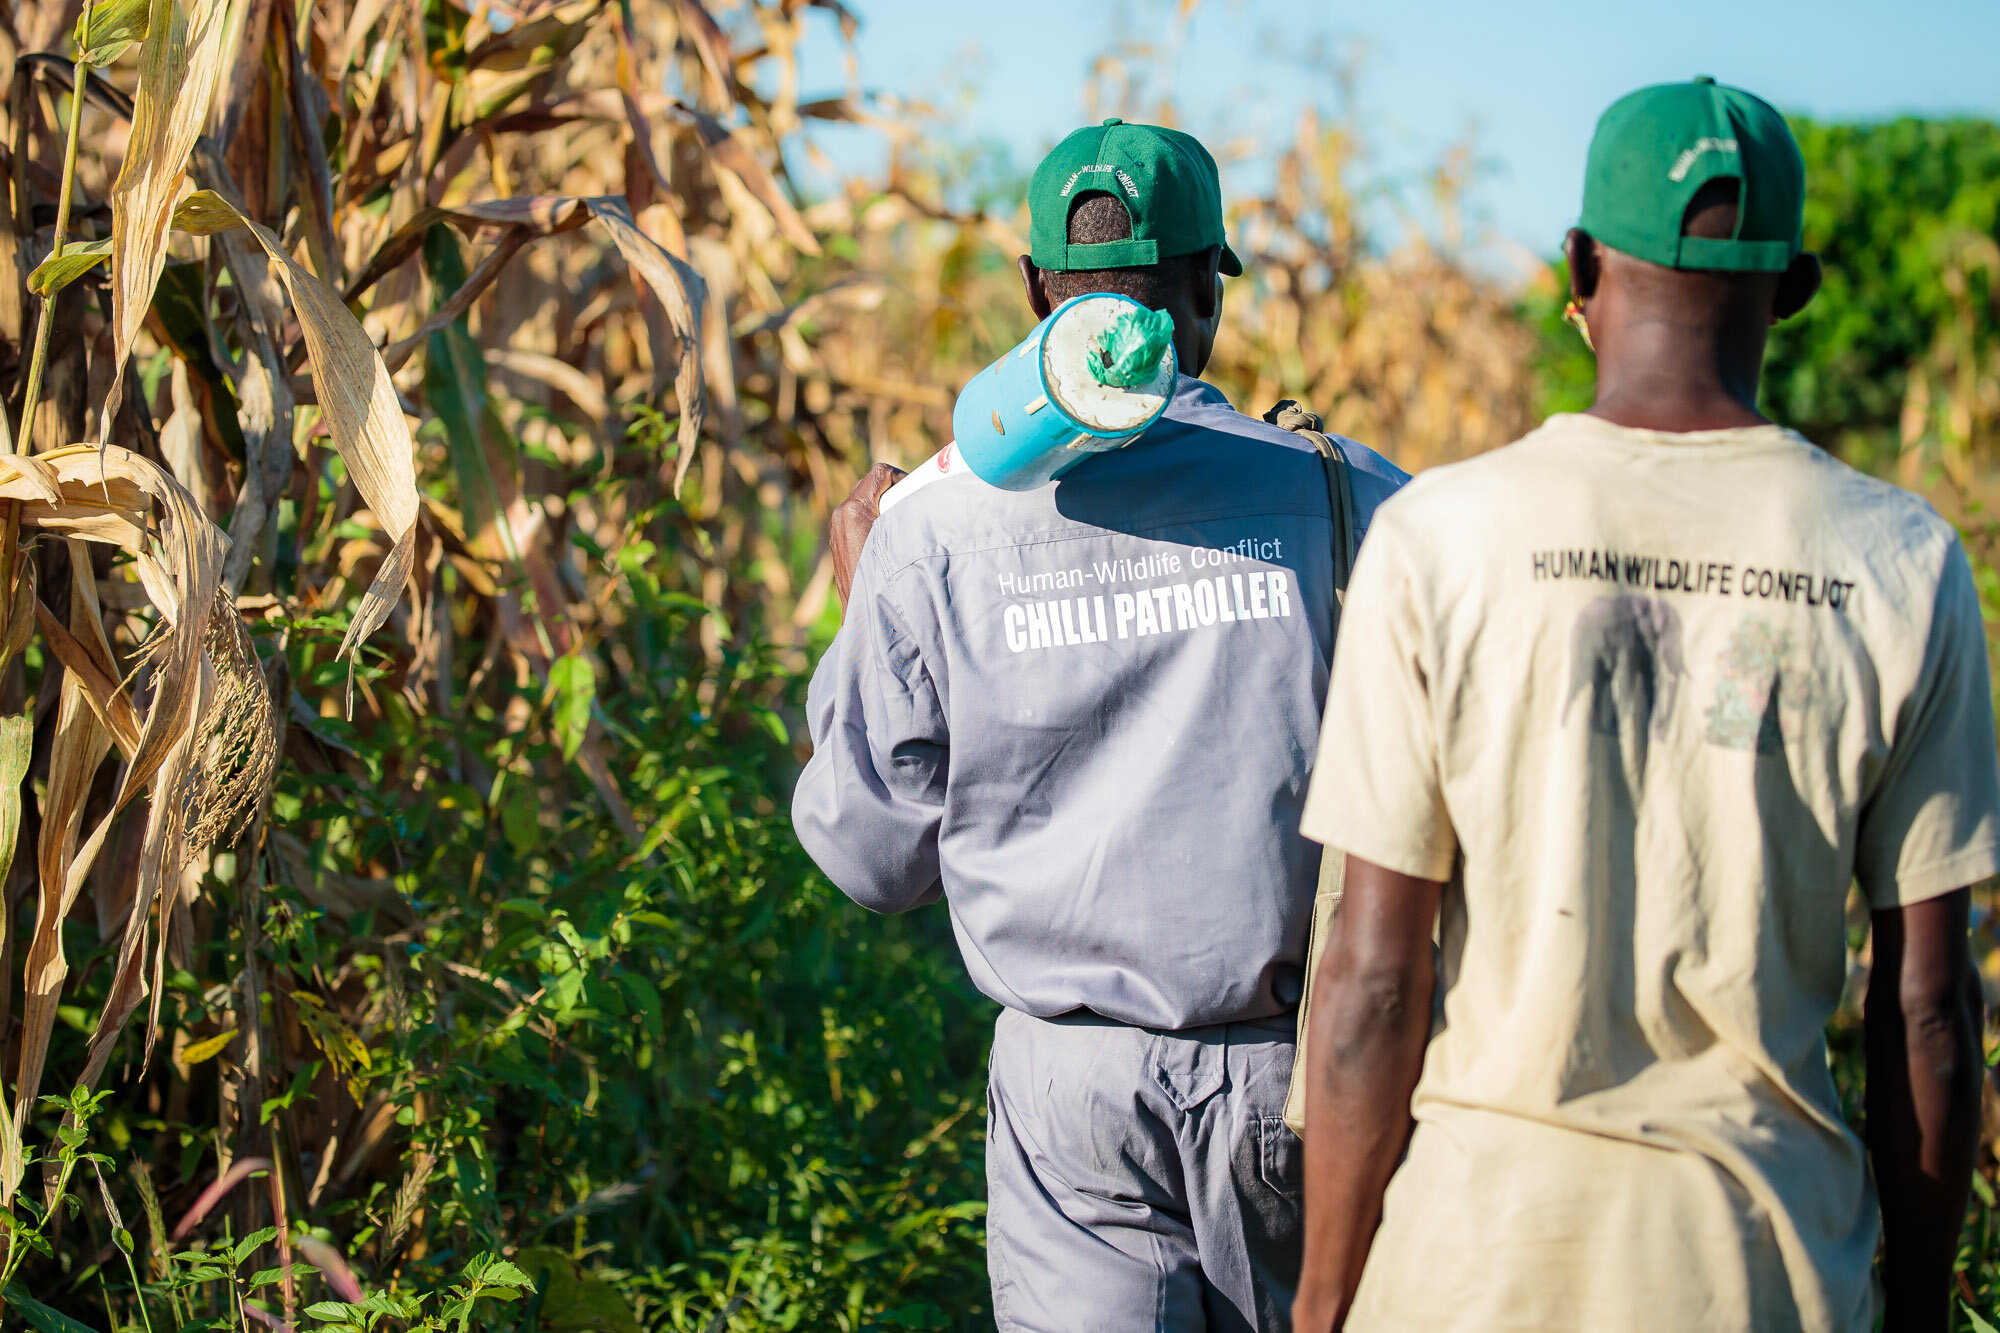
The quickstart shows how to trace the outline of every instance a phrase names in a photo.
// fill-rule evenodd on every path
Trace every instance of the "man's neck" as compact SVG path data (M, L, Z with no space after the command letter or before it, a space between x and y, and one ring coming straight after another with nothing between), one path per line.
M1610 330L1599 345L1597 394L1589 413L1622 426L1676 433L1770 425L1756 407L1764 339L1710 320L1649 318Z
M1770 421L1753 407L1732 396L1702 392L1690 385L1637 385L1600 393L1587 413L1623 427L1673 433L1745 428L1769 425Z

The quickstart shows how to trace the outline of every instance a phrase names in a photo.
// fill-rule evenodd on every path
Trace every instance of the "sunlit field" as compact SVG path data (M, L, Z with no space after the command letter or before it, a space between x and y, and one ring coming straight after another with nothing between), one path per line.
M1013 266L1027 227L1012 186L925 112L852 97L801 103L795 56L809 7L781 0L323 0L300 8L248 0L20 0L3 22L8 200L0 232L22 281L0 284L0 609L0 862L7 871L0 997L0 1281L13 1314L39 1330L356 1329L674 1330L991 1328L982 1244L984 1069L993 1009L967 982L941 910L867 919L817 875L786 817L809 669L839 621L824 523L872 460L915 463L946 442L955 390L1032 325ZM1589 396L1590 354L1560 319L1560 273L1495 276L1456 221L1472 181L1469 151L1441 159L1400 215L1372 207L1361 126L1322 112L1255 150L1267 191L1226 200L1246 276L1231 283L1213 380L1248 412L1294 397L1414 471L1498 446ZM1813 188L1806 241L1827 255L1828 291L1774 341L1767 410L1856 464L1923 492L1964 528L1994 625L2000 575L2000 125L1909 122L1799 126ZM2000 1317L2000 1243L1989 1149L1963 1251L1964 1328ZM854 123L895 143L879 176L843 175L808 143L826 122ZM1106 115L1176 121L1120 70L1143 57L1113 49L1095 67ZM1845 1101L1860 1128L1859 1009L1849 1008L1829 1044ZM2000 929L1987 898L1978 924L1991 1005L2000 981ZM1853 917L1857 987L1867 965L1865 914Z

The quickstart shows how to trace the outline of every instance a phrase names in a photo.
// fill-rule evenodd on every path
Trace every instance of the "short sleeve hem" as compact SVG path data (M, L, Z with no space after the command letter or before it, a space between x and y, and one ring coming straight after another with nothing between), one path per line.
M1457 853L1456 845L1443 849L1369 836L1341 827L1335 819L1311 819L1308 811L1308 817L1302 824L1301 833L1331 850L1337 850L1399 874L1440 883L1450 879Z
M1864 879L1863 888L1872 910L1884 910L1919 903L1983 881L2000 873L2000 837L1989 836L1949 856L1910 869L1899 869L1891 879Z

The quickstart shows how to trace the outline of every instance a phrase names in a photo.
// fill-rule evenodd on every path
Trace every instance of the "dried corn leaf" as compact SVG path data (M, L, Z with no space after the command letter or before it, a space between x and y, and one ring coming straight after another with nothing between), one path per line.
M465 56L467 67L494 71L543 70L567 57L588 35L588 23L604 8L604 0L577 0L514 25L479 42Z
M4 629L0 629L0 669L13 659L27 644L35 627L38 602L36 595L34 564L23 561L16 581L14 605L6 620ZM0 926L0 939L4 939L4 926ZM4 883L4 877L0 877L0 883Z
M574 230L591 220L585 200L575 196L537 195L423 209L394 231L382 244L343 293L350 302L417 253L429 228L441 221L455 222L469 232L486 225L525 230L536 237ZM192 224L187 230L216 229L213 211L208 205L195 203L201 196L191 196L184 207Z
M285 302L264 252L239 232L220 235L218 243L234 279L238 302L237 333L246 354L230 373L236 392L237 419L243 434L245 467L230 515L231 549L224 568L224 585L234 594L246 581L260 538L277 505L294 465L294 398L289 369L280 347Z
M142 845L138 887L124 932L106 1000L91 1034L81 1083L92 1088L106 1066L125 1023L151 990L156 1007L159 999L158 976L163 969L165 934L171 905L164 896L174 889L185 853L183 807L171 794L185 790L192 777L196 735L190 727L171 749L159 771L159 791L149 804L146 832ZM145 968L149 920L157 904L160 917L159 947L154 954L154 985L148 986ZM149 1057L157 1022L148 1022L146 1052ZM207 673L195 671L197 687ZM202 703L198 688L194 705Z
M42 811L38 856L40 895L34 936L27 956L19 1084L23 1099L16 1107L17 1124L22 1126L40 1080L56 1008L68 970L61 929L83 881L69 876L92 782L113 741L91 699L85 673L110 681L111 693L117 693L115 667L110 667L108 647L97 657L103 639L87 551L79 539L68 541L72 572L70 631L37 604L45 635L65 665ZM136 750L137 726L131 734Z
M193 494L206 503L213 486L203 451L204 438L202 417L194 396L186 361L176 357L172 363L170 387L172 412L160 430L160 450L177 479Z
M32 753L34 715L30 714L0 717L0 885L5 883L14 861L21 823L21 789ZM26 1170L19 1125L15 1117L0 1110L0 1200L11 1201ZM9 913L0 913L0 933L6 932Z
M123 396L124 366L153 297L165 260L169 227L190 154L206 120L224 43L227 0L191 0L184 15L177 0L151 0L131 133L121 170L112 190L113 226L111 261L114 347L111 386L97 436L106 443Z
M52 456L9 455L0 460L0 465L12 469L14 473L12 480L23 492L20 498L29 498L52 505L59 504L65 499L56 467L50 460ZM0 479L0 490L9 486L8 480Z
M0 458L0 500L21 500L21 524L137 549L142 545L149 504L143 487L121 475L111 480L103 491L90 491L93 480L109 473L98 466L95 451L85 447L73 446L36 456L8 455Z
M701 137L715 164L735 177L765 207L789 242L806 254L817 256L822 252L816 238L773 175L738 138L712 116L684 102L676 101L672 104L696 123Z
M706 409L701 351L702 316L707 303L705 283L694 269L646 234L633 219L627 201L619 196L570 196L540 195L425 209L386 240L348 289L349 300L414 255L429 227L440 221L524 229L537 236L570 231L593 219L605 229L625 260L661 304L678 344L670 364L666 348L654 348L654 395L661 394L671 374L680 411L678 464L674 483L677 494L692 459ZM229 207L219 199L196 194L182 206L190 229L214 229Z
M145 647L155 663L153 696L111 807L73 855L67 851L88 781L110 743L74 672L68 673L44 819L45 836L41 912L28 962L27 1000L23 1012L22 1055L14 1118L18 1131L34 1102L66 966L61 959L60 930L116 817L143 789L153 789L139 883L106 1010L91 1038L92 1070L83 1081L93 1083L123 1022L144 992L143 976L129 973L152 907L185 863L182 833L195 792L197 746L212 730L204 703L212 695L214 672L204 658L206 625L192 608L215 608L228 538L204 518L190 495L165 470L146 458L115 447L71 446L39 457L39 470L8 457L9 475L0 476L0 499L22 499L22 522L118 545L135 554L148 586L170 589L175 616ZM86 555L72 545L72 636L106 673L113 675ZM60 498L53 505L41 496L52 481Z
M595 218L604 226L629 264L642 276L665 309L679 340L679 371L674 380L680 415L678 430L678 458L672 486L678 496L694 456L705 409L701 360L701 318L706 299L706 286L695 271L642 233L622 199L608 196L585 200ZM655 348L655 396L663 385L664 349Z
M509 348L496 348L486 350L486 360L490 366L542 383L563 393L589 421L593 428L600 427L610 415L610 405L601 386L576 366L548 354Z
M614 78L630 136L631 146L651 177L646 189L655 187L665 196L673 193L672 181L660 165L652 143L652 123L640 101L642 94L632 10L627 0L618 7L619 21L614 27L617 38ZM636 188L628 165L625 187L629 194Z
M36 617L51 650L80 688L89 707L107 731L110 739L128 758L136 751L140 730L140 721L136 709L116 678L109 674L93 652L37 600L35 607Z
M315 389L329 432L353 482L393 543L350 623L339 653L350 657L360 643L386 620L401 594L412 566L419 504L415 477L413 440L382 356L336 292L291 259L276 235L243 216L219 196L203 190L193 212L214 229L216 218L232 215L258 239L291 297L303 334Z
M300 222L309 257L329 283L337 285L344 256L336 232L332 175L323 129L331 110L325 86L308 64L309 54L299 41L298 25L306 21L300 10L292 6L275 6L282 30L274 42L286 52L286 84L291 96L287 138L300 213Z
M679 8L684 34L694 47L708 79L708 87L717 106L727 107L732 103L731 86L733 78L734 53L728 36L699 0L680 0Z
M148 647L159 660L156 691L141 740L114 804L113 814L130 798L134 774L152 771L154 777L135 890L109 995L91 1038L82 1082L91 1087L102 1073L123 1024L149 990L144 971L147 920L156 907L162 928L153 957L151 987L153 1005L146 1031L146 1057L156 1036L168 937L187 931L192 850L220 838L263 798L274 770L276 729L269 694L233 605L219 590L220 549L209 543L168 543L154 577L170 577L183 614L165 641ZM164 487L159 496L173 519L184 520L192 505L171 479L157 472ZM93 857L111 820L108 815L84 850ZM181 716L180 730L165 736L161 716ZM90 865L81 854L70 876L79 881ZM164 751L154 765L147 747L157 745ZM179 682L168 678L182 662ZM210 526L213 537L226 546L226 539ZM189 614L195 607L206 607L207 615Z

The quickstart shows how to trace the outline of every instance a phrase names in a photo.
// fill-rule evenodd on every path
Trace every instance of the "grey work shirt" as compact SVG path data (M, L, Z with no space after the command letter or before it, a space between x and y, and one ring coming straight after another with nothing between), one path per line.
M841 629L816 670L807 699L814 753L796 788L792 817L801 842L833 882L864 908L897 913L946 895L966 964L980 990L1003 1005L1044 1018L1083 1008L1122 1022L1171 1030L1275 1015L1298 1003L1319 849L1298 832L1332 658L1331 520L1322 464L1308 441L1236 412L1215 388L1184 375L1163 418L1131 446L1088 459L1061 480L1029 492L1007 492L955 472L912 494L881 517L864 547ZM1408 476L1372 451L1343 439L1361 528Z

